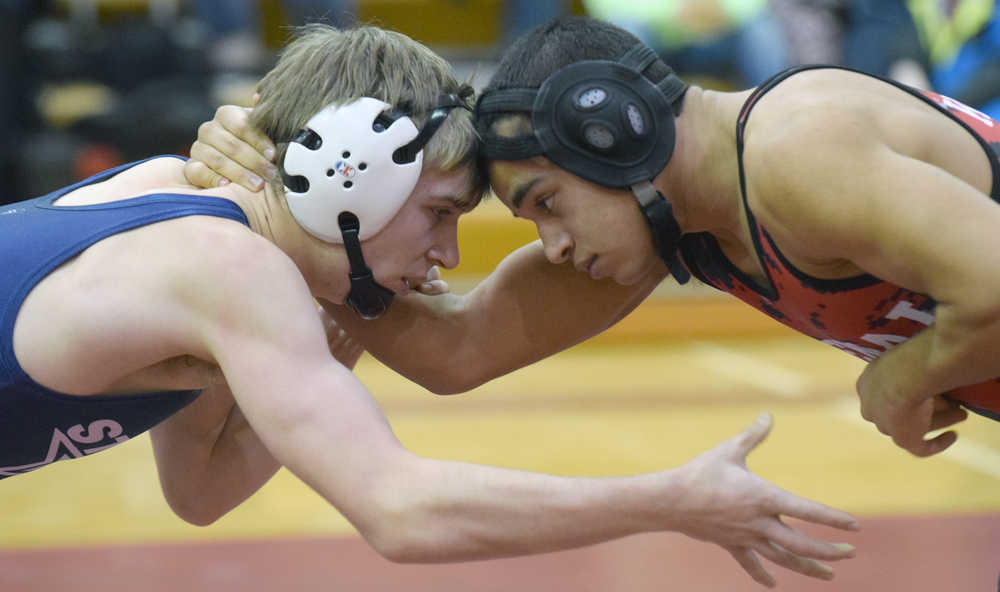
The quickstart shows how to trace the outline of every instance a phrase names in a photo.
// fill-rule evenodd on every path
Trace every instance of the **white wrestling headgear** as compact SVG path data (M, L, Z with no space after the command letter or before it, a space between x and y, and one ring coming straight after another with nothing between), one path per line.
M419 130L410 118L382 101L367 96L343 106L330 105L316 114L289 144L280 170L285 186L287 204L294 219L309 233L327 242L343 244L350 263L349 279L351 284L345 303L365 319L378 318L392 302L393 292L377 283L363 256L360 242L379 232L399 211L418 182L422 167L423 149L454 107L467 107L459 94L440 95L437 105Z
M343 243L338 217L344 211L353 213L359 220L360 241L369 238L381 230L403 205L417 183L421 171L423 150L416 152L408 162L401 159L399 151L418 136L419 130L409 117L399 116L393 119L389 104L371 97L363 97L349 104L328 106L311 118L303 130L288 146L282 167L288 206L295 220L308 232L325 241L335 243Z

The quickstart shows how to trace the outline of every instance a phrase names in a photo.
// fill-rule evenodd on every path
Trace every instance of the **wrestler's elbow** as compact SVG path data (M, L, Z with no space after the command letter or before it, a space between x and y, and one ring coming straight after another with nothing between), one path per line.
M161 482L161 488L166 502L175 515L190 524L197 526L209 526L227 513L235 504L209 494L209 488L203 484L197 483L192 479L186 480L175 480Z
M474 389L488 382L493 376L476 368L452 368L443 373L437 373L419 382L424 388L437 395L452 395L464 393Z
M458 559L448 548L447 542L438 540L432 532L435 530L428 522L432 516L428 509L413 501L400 500L399 504L381 505L379 518L371 522L364 528L359 528L359 532L369 545L380 555L387 560L396 563L432 563L445 562Z
M217 505L197 501L190 496L182 497L172 497L168 496L166 500L173 513L189 524L196 526L208 526L214 523L220 518L227 513L228 508L222 508Z
M406 452L401 456L402 462L395 463L392 471L386 471L372 483L369 492L338 508L351 522L370 547L385 559L395 563L433 563L449 561L463 558L464 549L454 542L462 528L451 528L458 525L451 511L455 509L453 502L454 494L442 485L435 470L436 462Z

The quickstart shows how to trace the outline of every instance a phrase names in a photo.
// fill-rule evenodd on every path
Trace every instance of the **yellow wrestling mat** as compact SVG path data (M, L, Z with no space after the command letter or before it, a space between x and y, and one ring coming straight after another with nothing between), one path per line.
M641 345L592 345L575 348L464 395L437 398L365 356L356 372L374 393L403 443L422 455L570 475L617 475L653 471L679 465L744 428L762 411L775 414L775 430L750 459L750 469L791 491L861 515L1000 512L1000 424L974 416L961 426L959 442L949 451L929 459L915 459L860 419L852 386L862 364L845 354L805 338L791 337L645 342ZM141 437L105 452L0 482L0 505L5 511L0 546L8 548L58 547L99 544L322 535L352 532L349 523L284 469L251 500L207 529L187 525L173 515L160 495L148 437Z

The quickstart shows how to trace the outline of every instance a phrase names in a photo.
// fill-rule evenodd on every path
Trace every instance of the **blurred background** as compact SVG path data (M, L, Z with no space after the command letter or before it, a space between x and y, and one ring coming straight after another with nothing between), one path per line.
M256 79L271 67L291 25L317 20L339 24L370 23L404 32L446 56L477 87L485 83L501 50L521 32L561 14L587 14L622 25L647 42L687 79L708 89L731 90L753 86L785 67L805 63L838 63L946 94L1000 118L1000 32L995 0L0 0L0 175L8 202L40 195L115 165L162 153L186 154L199 126L222 103L248 104ZM776 415L775 433L751 458L751 469L786 488L860 515L866 529L855 536L812 531L859 547L858 558L838 567L838 579L829 585L781 572L782 590L815 590L995 590L1000 569L1000 431L995 423L974 416L961 427L959 444L940 456L920 461L901 451L860 419L853 388L861 362L796 334L726 295L668 281L635 312L601 337L459 397L437 398L365 356L356 371L373 392L403 443L419 454L570 475L631 474L679 465L740 430L762 411ZM161 498L147 438L138 438L104 453L0 482L0 592L75 590L150 590L541 590L608 591L757 589L722 550L672 535L653 535L534 558L438 567L394 566L372 554L338 514L284 470L249 502L207 529L188 526L173 516ZM534 228L490 200L461 221L462 264L445 277L461 293L489 272L511 250L534 239Z
M490 76L492 60L513 37L562 13L587 14L624 26L653 47L681 74L708 88L729 89L752 87L784 67L804 63L842 64L940 92L994 115L1000 112L1000 31L995 0L573 0L0 0L0 124L5 132L0 151L0 176L9 188L4 197L9 201L41 194L111 165L165 152L185 153L198 123L209 118L218 104L247 102L257 77L269 69L291 26L318 19L346 26L356 22L373 23L405 33L447 56L461 72L482 83Z

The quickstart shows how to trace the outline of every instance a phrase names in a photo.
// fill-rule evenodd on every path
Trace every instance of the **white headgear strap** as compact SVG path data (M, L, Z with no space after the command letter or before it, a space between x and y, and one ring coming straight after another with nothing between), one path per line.
M343 243L338 221L339 214L346 211L356 215L360 223L359 238L364 241L380 231L399 210L415 187L421 172L423 151L411 162L400 164L393 161L393 152L418 136L418 129L409 117L400 117L387 126L376 125L377 117L392 106L374 98L364 97L349 104L328 106L311 118L305 126L317 135L320 141L314 150L299 142L289 143L283 162L284 173L290 177L303 177L307 182L305 191L297 192L285 185L286 199L292 215L305 230L324 241L335 243Z

